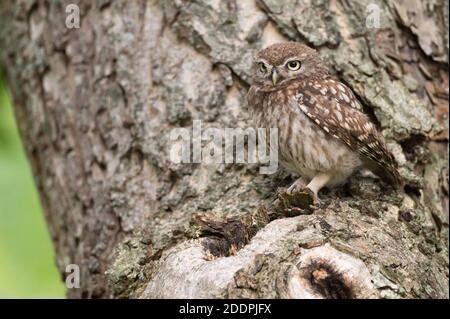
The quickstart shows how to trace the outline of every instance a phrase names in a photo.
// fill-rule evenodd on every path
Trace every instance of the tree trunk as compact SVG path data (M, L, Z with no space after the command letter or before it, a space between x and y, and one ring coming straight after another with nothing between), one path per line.
M81 288L68 289L68 297L183 298L193 297L346 298L448 298L448 33L448 1L256 0L88 1L2 0L0 6L1 60L13 96L17 120L34 174L57 255L57 263L63 278L68 264L78 264L81 270ZM202 128L250 127L245 96L249 86L251 58L258 49L269 44L287 40L300 41L318 49L334 74L351 87L382 131L406 181L405 191L394 191L370 175L357 173L345 186L322 192L323 205L313 211L272 208L278 187L288 186L294 178L281 169L274 175L260 175L257 164L174 164L170 159L172 129L180 127L191 128L193 120L201 120ZM80 29L65 26L72 11L65 9L72 1L80 7Z

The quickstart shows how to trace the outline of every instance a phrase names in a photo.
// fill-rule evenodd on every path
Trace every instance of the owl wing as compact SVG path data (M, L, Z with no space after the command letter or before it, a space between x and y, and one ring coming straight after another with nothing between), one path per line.
M295 96L299 107L303 112L307 116L328 134L344 143L351 149L360 154L360 156L366 167L388 182L397 186L402 184L401 178L397 170L395 161L387 149L383 137L378 131L375 126L366 115L362 112L362 106L349 88L341 83L331 79L314 82L309 82L298 91Z

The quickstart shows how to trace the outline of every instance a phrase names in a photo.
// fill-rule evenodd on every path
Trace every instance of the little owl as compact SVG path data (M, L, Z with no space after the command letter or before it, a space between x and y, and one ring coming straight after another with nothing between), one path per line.
M256 126L268 129L274 127L278 128L278 151L280 163L290 171L301 176L288 190L301 189L308 191L317 202L317 194L322 187L342 184L353 172L362 167L369 169L393 186L401 185L401 179L392 156L386 148L384 138L363 111L361 104L348 87L328 73L326 67L315 50L299 43L289 42L272 45L258 52L253 65L252 85L247 96L249 106Z

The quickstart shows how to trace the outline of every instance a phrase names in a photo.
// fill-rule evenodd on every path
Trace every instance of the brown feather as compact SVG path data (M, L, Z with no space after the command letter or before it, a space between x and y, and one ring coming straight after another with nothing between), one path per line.
M333 137L342 141L351 149L359 153L363 162L367 168L371 170L386 182L393 184L393 186L401 186L402 182L401 178L397 170L395 161L387 149L385 143L383 136L379 133L368 117L361 111L362 107L350 89L342 83L332 79L325 79L325 80L309 82L300 88L304 98L298 105L306 115L315 123Z

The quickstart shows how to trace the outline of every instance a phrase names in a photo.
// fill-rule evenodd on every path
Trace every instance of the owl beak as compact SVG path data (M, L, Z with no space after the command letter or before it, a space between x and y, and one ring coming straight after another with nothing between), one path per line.
M277 85L276 84L278 81L278 74L276 70L274 69L272 72L272 81L273 85Z

